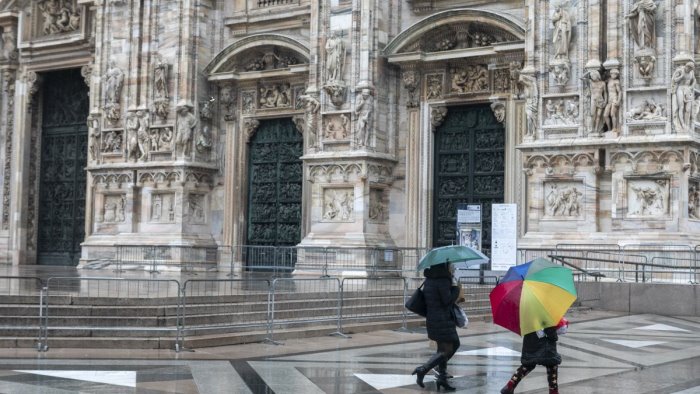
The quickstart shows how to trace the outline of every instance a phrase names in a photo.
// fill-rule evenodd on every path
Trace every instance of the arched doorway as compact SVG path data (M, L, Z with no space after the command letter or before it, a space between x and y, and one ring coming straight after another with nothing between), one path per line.
M41 264L54 265L76 265L80 256L80 245L85 237L85 210L87 150L88 135L86 121L89 109L88 89L78 69L46 73L44 77L43 91L40 180L39 191L38 250L37 262Z
M433 247L456 244L456 222L457 204L463 203L482 204L483 249L490 250L491 238L491 204L504 202L505 174L505 149L506 137L503 125L497 121L489 104L475 105L450 107L447 117L442 125L435 132L434 154Z
M281 119L262 120L257 131L252 137L249 144L248 169L247 245L286 246L294 246L301 241L301 225L303 166L301 159L303 152L303 136L298 132L290 117Z

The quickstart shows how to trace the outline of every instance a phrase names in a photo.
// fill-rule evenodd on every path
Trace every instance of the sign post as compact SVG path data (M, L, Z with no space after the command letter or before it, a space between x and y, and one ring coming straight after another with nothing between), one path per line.
M505 271L516 264L517 256L517 204L492 204L492 224L491 269L495 271Z

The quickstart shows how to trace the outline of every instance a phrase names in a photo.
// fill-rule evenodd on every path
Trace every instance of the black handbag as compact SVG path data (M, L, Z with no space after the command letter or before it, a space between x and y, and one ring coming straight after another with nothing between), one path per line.
M408 310L423 317L427 316L427 309L424 296L422 289L424 284L421 284L413 293L410 298L406 301L405 306Z

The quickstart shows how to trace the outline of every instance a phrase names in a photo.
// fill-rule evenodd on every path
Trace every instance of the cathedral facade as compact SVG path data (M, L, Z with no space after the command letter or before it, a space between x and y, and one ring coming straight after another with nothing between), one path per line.
M482 204L485 249L490 245L491 203L517 203L518 244L522 247L547 247L562 243L700 243L700 25L700 6L696 0L388 0L0 0L1 51L0 142L1 170L0 245L14 264L72 264L113 256L116 244L225 246L244 245L383 247L430 247L454 243L457 204Z

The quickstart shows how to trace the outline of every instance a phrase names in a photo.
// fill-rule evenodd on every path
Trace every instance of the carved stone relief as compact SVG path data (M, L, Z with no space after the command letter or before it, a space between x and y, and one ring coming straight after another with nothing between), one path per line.
M166 119L169 112L169 108L170 98L168 89L170 65L163 60L162 56L156 54L154 62L154 74L153 78L154 88L154 96L153 109L156 115L162 119Z
M151 195L151 208L149 221L155 223L175 223L175 195L172 193L155 193Z
M419 106L419 99L416 94L416 90L420 87L420 72L413 70L405 70L402 75L404 88L407 90L408 94L406 105L409 108L414 108Z
M545 198L544 197L545 210L545 217L554 218L572 219L579 218L583 215L583 201L584 203L583 184L580 182L565 182L558 181L554 182L544 182Z
M526 101L525 105L526 123L526 136L530 137L534 137L537 129L538 105L539 91L537 84L537 80L535 76L522 73L519 73L519 81L523 88L523 95Z
M447 107L434 107L431 111L431 128L434 133L440 125L441 126L445 119L447 115L448 111Z
M187 219L188 223L193 224L206 224L205 207L205 196L202 194L195 194L193 193L188 195L187 200Z
M323 221L354 221L354 190L351 188L327 188L324 189L323 202Z
M426 90L426 100L437 99L442 99L443 95L443 78L442 74L430 74L432 75L427 75L426 80L427 87Z
M199 108L200 126L196 129L195 148L198 153L207 155L211 153L213 144L211 132L211 122L214 115L213 111L214 98L200 102Z
M245 53L241 57L246 59L250 59L246 64L242 65L242 69L247 72L252 72L287 68L291 65L299 64L300 62L298 58L293 54L283 50L273 47L266 47L261 50L257 49L252 50ZM234 66L237 68L240 66Z
M173 129L172 127L159 127L157 128L151 128L150 133L150 147L152 152L168 152L172 151Z
M634 57L633 61L637 68L640 77L645 80L653 79L656 62L656 56L652 55L639 55Z
M247 91L242 93L242 110L243 114L252 114L255 112L256 104L255 92L251 91Z
M250 139L257 129L259 127L260 123L257 119L245 119L243 123L243 125L242 130L245 137L246 142L250 141Z
M451 69L452 79L451 92L459 94L485 91L489 89L489 75L487 66L483 65L470 65L462 69Z
M694 220L700 220L700 183L696 182L692 182L689 187L688 202L688 218Z
M644 99L639 104L632 106L630 110L626 115L628 120L634 121L651 120L665 120L666 118L665 108L661 104L657 104L653 99Z
M545 113L544 126L573 126L579 124L579 101L577 96L572 98L548 99L547 98L544 104Z
M629 14L625 16L631 36L635 43L634 62L637 66L641 79L651 79L656 65L656 51L657 47L656 30L656 14L658 6L654 0L637 0L632 5Z
M43 20L42 27L42 31L44 35L50 35L75 31L80 28L80 11L75 0L43 0L37 3L37 8L40 13Z
M370 190L369 201L369 208L368 217L370 221L379 222L385 222L387 219L387 208L386 204L384 200L384 190L380 189L374 189L374 188Z
M235 97L232 85L225 85L220 87L220 93L219 100L221 107L221 111L224 116L224 120L228 121L232 121L234 119Z
M99 223L121 223L125 222L126 196L125 194L121 194L117 195L104 195L104 203L102 211L102 216L95 219Z
M324 140L348 140L350 136L350 118L345 114L338 115L333 115L325 117L324 120L323 136Z
M636 180L628 180L627 184L628 214L629 217L663 217L667 215L669 203L669 181L665 179L663 180L649 180L640 179Z
M569 58L569 50L572 34L572 20L571 15L562 3L554 5L554 12L552 16L553 32L552 40L553 54L554 55L549 67L551 73L556 84L560 86L566 85L570 78L571 65Z
M121 95L124 79L124 72L118 67L114 61L110 61L109 67L103 78L104 81L103 86L104 90L103 107L106 119L113 124L117 123L121 117Z
M570 79L570 69L571 67L569 61L555 60L550 64L549 69L555 82L559 86L565 86Z
M506 107L504 102L498 101L493 103L490 106L493 112L496 119L499 123L504 123L506 115Z
M258 103L260 109L274 109L291 107L292 103L292 94L290 85L287 83L275 83L277 84L262 85L259 89L259 94Z
M17 43L17 35L15 26L4 26L2 34L2 41L3 45L2 52L2 57L7 60L12 61L16 60L18 58Z
M189 157L190 155L195 128L197 127L198 123L197 119L193 113L193 107L189 104L183 104L178 106L177 111L178 114L175 141L176 154L180 157Z
M374 100L369 89L362 89L361 93L357 97L355 103L355 108L354 113L356 117L355 122L355 141L358 147L369 147L371 143L374 131L373 120Z
M403 48L401 52L439 52L457 49L487 47L501 43L517 41L515 36L503 30L486 27L483 23L479 22L468 23L462 22L439 26L431 30Z
M510 70L506 68L502 68L494 70L494 74L493 89L496 92L509 92L511 88Z
M693 62L689 62L684 65L678 67L673 74L672 79L672 98L673 122L676 132L690 132L692 127L693 104L695 99L695 94L694 90L696 85L695 66Z

